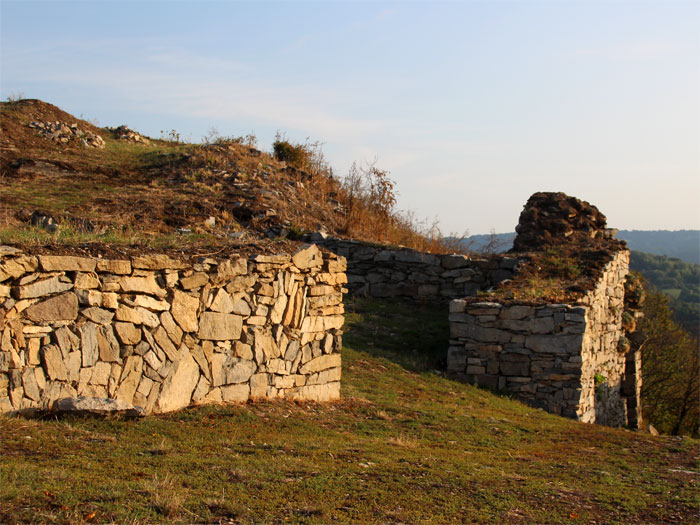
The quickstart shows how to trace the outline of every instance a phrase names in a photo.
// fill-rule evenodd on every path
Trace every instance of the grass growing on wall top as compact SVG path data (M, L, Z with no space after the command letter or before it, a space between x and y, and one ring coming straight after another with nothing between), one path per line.
M416 307L408 303L351 301L343 357L343 400L331 404L267 402L221 407L209 406L138 420L78 418L35 420L0 417L0 522L231 522L369 523L408 522L553 523L694 521L697 515L697 440L658 437L578 423L559 418L474 387L447 380L433 372L439 337L446 335L446 306ZM422 318L432 308L436 314Z

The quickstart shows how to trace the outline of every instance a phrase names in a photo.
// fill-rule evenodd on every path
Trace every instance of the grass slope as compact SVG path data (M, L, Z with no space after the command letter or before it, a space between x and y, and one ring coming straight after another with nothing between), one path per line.
M348 308L343 367L343 400L331 404L264 402L236 406L204 407L138 420L79 418L36 420L0 417L0 522L326 522L367 522L618 523L697 522L699 505L697 487L698 442L690 439L661 437L579 423L556 417L480 389L448 380L432 371L443 355L446 327L440 307L389 302L350 301Z

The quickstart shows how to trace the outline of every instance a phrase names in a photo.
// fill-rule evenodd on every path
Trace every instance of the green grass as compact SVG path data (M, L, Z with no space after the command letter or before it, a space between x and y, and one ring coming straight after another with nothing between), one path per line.
M185 245L189 246L200 243L210 244L216 240L213 235L195 233L150 235L130 229L110 228L104 233L97 234L80 230L69 225L62 225L57 231L53 233L38 227L25 226L0 228L0 244L17 244L26 246L49 245L75 246L90 243L102 243L114 246L135 246L153 249L165 249L180 248Z
M34 420L0 417L0 522L217 522L399 522L562 523L697 522L698 508L697 475L677 471L697 471L698 441L661 437L579 423L556 417L477 388L450 381L432 371L446 338L443 307L386 301L352 301L348 306L343 368L343 400L330 404L270 402L218 407L210 406L136 420L81 418Z

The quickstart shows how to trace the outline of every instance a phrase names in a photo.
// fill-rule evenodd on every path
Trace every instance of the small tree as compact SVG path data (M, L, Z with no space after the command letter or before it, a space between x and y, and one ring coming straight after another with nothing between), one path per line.
M647 339L642 348L642 404L644 412L644 419L650 422L661 432L674 435L686 434L698 437L700 430L700 356L698 352L698 341L674 321L668 298L663 293L648 290L643 308L645 316L639 325L640 330L646 334Z

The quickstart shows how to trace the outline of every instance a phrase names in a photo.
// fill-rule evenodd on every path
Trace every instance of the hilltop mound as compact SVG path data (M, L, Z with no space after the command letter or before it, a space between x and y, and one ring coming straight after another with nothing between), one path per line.
M389 242L425 250L440 250L439 242L431 246L425 236L394 212L393 182L388 180L386 172L373 169L355 175L352 185L335 177L315 144L293 144L279 139L272 154L256 149L254 136L219 138L203 144L182 143L174 131L165 139L149 138L125 126L99 128L39 99L0 103L0 141L1 159L0 202L6 227L23 232L2 238L4 242L75 245L66 238L107 244L167 247L197 246L220 249L228 245L240 249L253 243L259 251L274 240L276 252L308 232L321 231L334 235L378 242ZM48 239L34 227L54 226ZM383 193L375 193L370 180L382 182Z
M324 229L331 233L340 233L343 227L343 207L332 196L339 182L319 174L312 174L288 165L238 139L223 140L213 144L196 145L146 138L124 126L116 128L99 128L40 100L23 100L0 105L0 122L3 175L0 196L6 222L14 226L26 225L37 211L65 227L90 233L137 234L149 236L177 234L185 241L189 234L209 235L218 244L231 240L261 241L271 237L286 237L285 233ZM81 138L96 136L103 145L94 147Z

